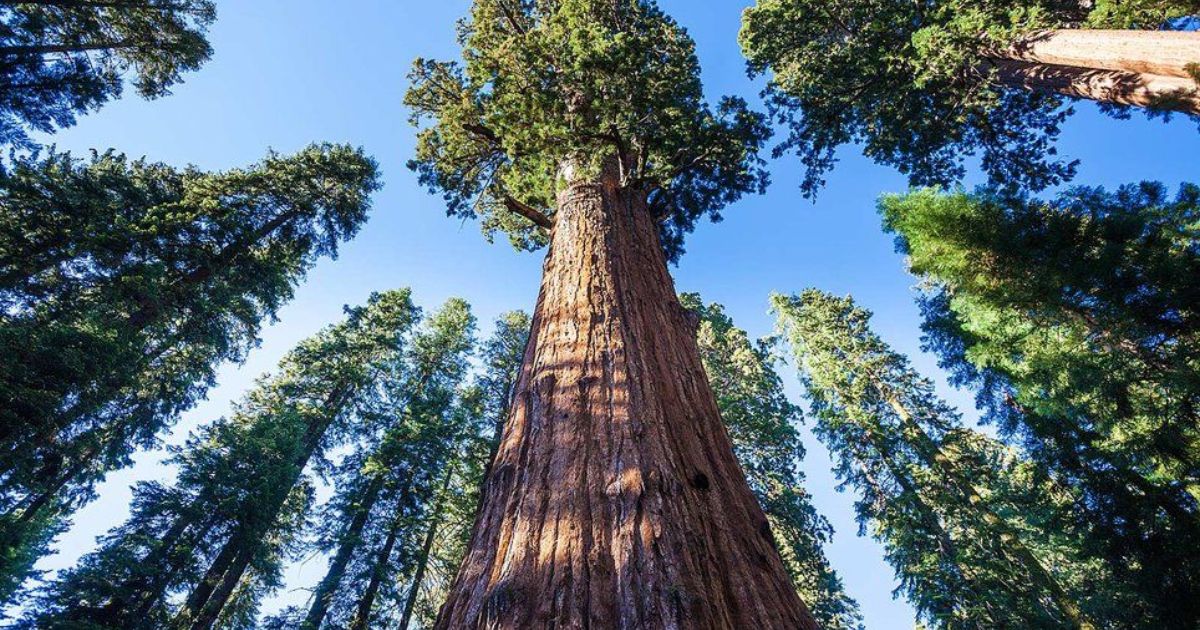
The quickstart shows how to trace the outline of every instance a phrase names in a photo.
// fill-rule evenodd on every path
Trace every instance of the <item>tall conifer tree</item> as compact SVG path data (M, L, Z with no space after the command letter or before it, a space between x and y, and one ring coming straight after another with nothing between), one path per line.
M412 583L418 582L426 530L440 518L451 479L470 437L478 434L479 415L474 394L464 391L468 352L472 351L474 320L465 301L454 299L427 319L413 336L399 365L391 367L395 374L386 384L379 405L371 411L374 429L362 432L355 452L339 465L334 477L337 493L324 512L318 532L319 545L332 552L329 566L306 610L286 611L275 623L312 630L320 628L363 628L394 624Z
M0 556L29 558L65 515L90 498L92 486L108 471L127 464L133 449L153 444L159 432L205 393L220 362L241 359L256 342L260 324L289 299L296 284L319 257L335 255L340 242L354 235L367 217L370 193L378 187L375 164L358 150L338 145L315 145L291 157L273 155L251 168L212 173L135 161L108 152L80 162L63 153L18 160L0 173L0 354L6 357L0 372ZM21 572L16 568L3 570L6 579Z
M30 617L29 626L57 628L210 628L222 620L255 618L258 598L279 585L279 573L310 513L313 488L305 471L331 447L354 436L370 413L386 381L404 374L398 360L407 339L405 333L420 317L406 289L373 295L366 306L347 310L347 319L302 342L285 357L275 375L263 378L236 408L235 413L192 437L175 459L181 470L173 487L144 482L136 492L133 515L128 522L104 538L103 546L54 584ZM186 595L178 611L172 600L176 595Z
M528 352L516 390L515 401L485 487L483 507L465 560L435 627L522 628L545 624L699 628L814 628L771 539L769 524L738 467L687 320L674 292L665 262L680 255L683 238L696 221L766 184L755 155L768 134L762 119L733 98L713 109L704 103L693 41L650 0L477 0L459 30L464 63L418 60L406 100L422 128L413 165L423 182L447 199L451 215L482 218L488 233L503 229L518 246L550 244Z
M856 508L863 526L882 542L904 590L925 620L940 628L990 628L1003 627L1054 628L1141 627L1142 619L1127 616L1128 585L1116 582L1084 549L1088 532L1060 522L1047 523L1042 514L1071 504L1070 492L1022 464L1013 452L980 434L962 427L957 413L936 396L931 382L921 377L869 329L869 314L849 300L810 290L799 296L774 296L781 329L795 352L814 411L815 431L833 453L839 476L860 495Z
M1193 280L1200 271L1200 188L1188 184L1173 198L1162 185L1147 183L1108 192L1098 188L1075 188L1050 201L982 190L975 194L922 191L884 198L881 207L887 228L898 235L898 245L929 289L922 301L928 346L937 352L958 383L978 388L980 405L1006 434L1020 438L1034 457L1083 490L1086 517L1105 538L1104 550L1115 570L1125 573L1166 626L1187 627L1198 620L1200 554L1195 552L1200 524L1200 349L1200 290Z

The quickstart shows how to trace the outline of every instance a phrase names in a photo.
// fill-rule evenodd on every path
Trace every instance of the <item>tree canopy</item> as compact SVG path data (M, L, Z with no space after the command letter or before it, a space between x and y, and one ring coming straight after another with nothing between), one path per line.
M127 77L140 96L153 98L168 94L171 86L181 81L183 73L198 69L213 54L205 33L216 17L215 6L211 0L43 0L32 2L7 2L0 6L0 144L27 143L27 130L47 132L74 124L77 114L92 110L121 95Z
M421 125L416 156L410 164L425 185L445 198L450 216L479 218L488 237L503 231L517 248L535 248L546 244L558 193L567 169L584 172L600 168L602 160L617 158L620 184L648 197L651 212L661 220L663 243L670 259L680 255L683 238L704 215L717 221L720 209L745 194L762 190L767 180L756 154L770 133L761 115L751 112L740 98L725 98L714 108L704 102L694 45L683 29L648 0L477 0L458 30L463 62L416 60L405 102L411 109L414 124Z
M1099 188L1075 188L1050 201L992 191L941 193L925 190L881 200L885 223L927 288L923 303L927 347L937 352L957 383L978 388L980 405L1005 434L1020 437L1030 455L1082 491L1083 516L1105 540L1104 551L1118 571L1129 573L1153 615L1162 615L1160 623L1183 627L1196 623L1196 583L1195 553L1163 553L1164 548L1186 550L1197 537L1200 518L1196 405L1200 370L1195 277L1200 268L1198 216L1200 189L1188 184L1173 198L1161 184L1144 183L1109 192Z
M21 547L30 522L40 521L46 510L67 513L90 497L92 484L111 469L125 465L135 448L153 445L159 432L204 395L220 362L240 360L255 345L260 324L291 297L293 289L319 257L336 255L338 244L354 235L366 218L378 182L375 163L352 147L316 144L293 156L271 155L258 165L215 174L128 159L110 151L81 161L63 153L21 157L0 172L0 353L7 358L0 368L0 498L3 549Z
M838 147L861 142L865 156L903 171L914 185L948 184L963 178L966 158L976 155L994 185L1041 189L1073 178L1076 163L1057 157L1055 143L1061 125L1071 111L1063 97L1005 86L984 53L1006 48L1027 34L1051 28L1157 28L1170 18L1198 13L1194 0L1077 3L1032 1L1010 2L943 0L929 4L854 0L832 4L818 0L760 0L745 13L740 40L753 74L770 74L766 95L772 114L791 131L776 149L777 156L795 151L807 169L801 187L810 197L823 185L823 176L835 164Z

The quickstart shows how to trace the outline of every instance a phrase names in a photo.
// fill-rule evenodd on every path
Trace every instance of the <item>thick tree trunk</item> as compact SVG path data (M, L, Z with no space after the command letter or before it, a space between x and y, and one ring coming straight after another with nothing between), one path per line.
M1127 30L1093 30L1079 29L1046 31L1032 34L1008 49L990 52L985 55L998 67L998 79L1008 86L1056 93L1103 102L1200 114L1200 88L1189 64L1200 64L1200 32Z
M1190 79L1116 71L1032 63L1021 61L997 59L991 62L997 69L997 80L1004 86L1035 91L1055 93L1070 97L1120 105L1126 105L1152 109L1168 110L1200 115L1200 88Z
M694 340L676 295L643 193L621 186L613 171L582 182L565 168L568 184L558 198L556 224L513 409L488 480L469 550L435 627L443 629L616 628L813 629L817 626L799 598L774 545L767 519L756 502L735 459Z

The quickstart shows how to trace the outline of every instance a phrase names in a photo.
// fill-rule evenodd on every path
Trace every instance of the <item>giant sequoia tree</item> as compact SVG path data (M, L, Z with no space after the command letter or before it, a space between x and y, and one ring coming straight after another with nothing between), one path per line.
M1033 456L1084 491L1083 514L1106 539L1104 551L1117 571L1127 573L1167 626L1190 627L1200 616L1194 602L1200 601L1200 554L1195 553L1200 523L1200 436L1197 432L1200 397L1200 294L1195 279L1200 271L1200 188L1188 185L1172 198L1161 185L1146 183L1109 192L1096 188L1076 188L1049 202L986 190L973 194L926 191L885 198L881 204L887 228L898 235L898 245L930 289L923 301L928 342L958 382L979 388L981 405L1005 433L1021 437Z
M175 459L181 470L173 487L144 482L136 489L133 513L129 521L106 536L100 549L86 557L47 592L26 623L34 628L181 628L242 627L256 616L258 598L279 585L281 564L296 547L312 505L312 486L305 471L328 450L363 431L385 391L406 375L400 355L406 350L407 332L420 316L406 289L373 295L366 306L346 310L347 318L299 344L282 360L277 373L260 381L228 419L222 419L195 436Z
M0 143L25 143L27 130L49 132L74 123L76 114L95 109L121 94L127 77L142 97L153 98L166 94L185 72L195 70L209 58L212 52L205 31L216 17L212 0L36 0L0 3Z
M1030 466L997 442L961 426L957 413L936 396L931 382L921 377L869 329L869 314L849 300L810 290L798 296L772 298L782 328L796 355L814 411L816 433L831 449L839 476L860 494L857 510L861 521L884 544L888 559L921 616L940 628L1045 628L1148 627L1139 598L1129 596L1130 585L1119 583L1086 550L1090 532L1056 516L1073 505L1073 492Z
M63 516L91 497L91 487L108 471L126 464L135 448L153 444L159 432L205 393L220 362L240 359L256 342L259 325L289 299L295 285L319 257L335 254L339 243L355 234L367 215L370 193L377 187L376 166L360 152L346 146L317 145L289 157L273 155L254 167L213 174L132 160L108 152L80 162L63 153L19 159L0 172L0 357L0 523L0 557L26 564ZM16 575L16 566L3 569L6 576Z
M984 169L997 184L1045 187L1073 176L1074 164L1057 160L1053 143L1069 111L1062 96L1097 100L1117 113L1123 104L1200 114L1200 33L1156 31L1168 18L1200 13L1195 0L1138 0L1130 2L985 1L887 2L849 0L832 4L821 0L761 0L745 14L741 40L753 73L770 73L768 103L791 132L777 152L796 151L808 169L802 187L808 195L816 192L840 145L861 142L868 157L901 170L917 184L947 183L962 178L964 156L980 153Z
M693 44L684 31L648 0L477 0L460 28L463 63L418 60L406 100L418 121L432 121L421 131L414 167L424 182L447 199L451 215L482 218L487 231L504 230L521 247L550 243L531 336L513 406L491 469L469 551L435 627L519 628L549 625L708 628L812 628L815 622L795 593L764 516L736 461L685 315L674 293L665 262L680 253L682 238L697 220L766 183L754 157L767 133L762 120L737 100L726 99L715 110L704 104Z

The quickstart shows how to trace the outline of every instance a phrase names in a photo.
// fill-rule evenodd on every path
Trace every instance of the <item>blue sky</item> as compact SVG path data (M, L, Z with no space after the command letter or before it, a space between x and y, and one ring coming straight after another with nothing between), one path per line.
M287 154L314 141L348 142L365 147L381 163L386 187L377 196L371 221L335 261L322 260L243 366L225 366L207 400L186 415L166 441L179 444L190 430L219 416L295 343L340 317L342 305L362 303L371 291L410 285L421 305L432 308L454 295L470 300L486 334L494 317L511 309L533 309L543 255L514 252L505 244L488 245L474 224L446 218L439 199L424 192L404 165L415 141L401 102L408 68L415 57L455 57L454 22L467 12L468 0L323 0L218 1L219 19L211 32L215 58L166 98L150 102L131 97L108 106L48 140L75 152L115 147L131 156L218 170L255 162L270 148ZM688 252L674 272L678 288L724 304L737 323L756 337L771 331L766 299L771 291L793 292L811 286L850 295L875 312L876 331L944 385L932 358L919 353L919 320L912 299L913 280L880 227L873 205L879 193L904 190L904 180L892 170L874 165L849 146L816 203L800 198L798 164L790 158L770 163L774 184L766 195L744 200L726 210L724 223L702 225L687 243ZM1136 115L1126 122L1106 117L1085 103L1065 128L1059 150L1083 161L1076 182L1108 186L1151 178L1171 184L1200 179L1200 138L1196 123L1180 118L1166 124ZM838 530L828 554L862 608L868 628L883 630L913 628L912 608L891 596L895 583L876 543L857 536L849 494L837 493L823 446L810 438L805 470L815 502ZM736 41L740 12L751 0L661 0L660 4L696 37L709 97L736 93L753 101L761 85L747 78ZM74 527L59 540L58 553L39 566L50 571L64 567L95 546L95 538L125 519L131 484L141 479L170 479L172 471L161 464L163 452L139 454L134 467L111 475L101 487L99 499L76 515ZM316 557L289 569L289 585L268 607L303 599L324 568L324 560ZM942 387L943 393L971 416L969 395ZM800 390L789 373L789 391L798 398Z

